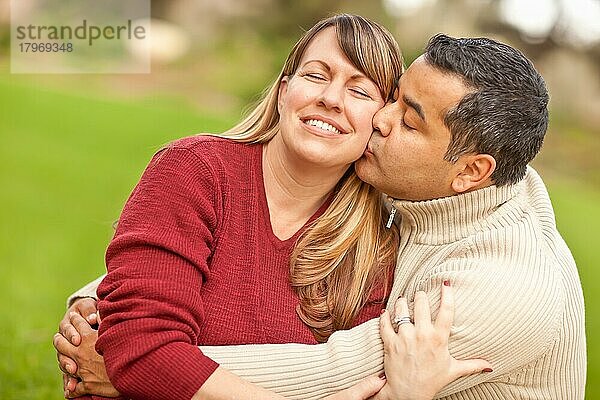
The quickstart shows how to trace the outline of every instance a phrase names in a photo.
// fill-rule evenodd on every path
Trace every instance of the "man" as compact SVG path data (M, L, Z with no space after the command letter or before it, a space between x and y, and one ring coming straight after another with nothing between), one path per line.
M451 353L457 358L480 357L492 362L493 371L458 379L439 393L436 398L455 399L584 399L586 363L583 297L577 270L569 250L556 229L552 207L540 177L527 165L540 150L548 123L548 95L542 77L519 51L489 39L455 39L440 34L432 38L423 54L402 75L394 100L374 116L375 131L363 156L355 165L360 177L391 197L390 209L398 224L401 240L389 310L400 295L411 302L418 291L425 291L434 305L439 304L439 285L448 280L455 289L455 318L449 344ZM377 321L371 321L349 331L336 332L324 345L266 345L202 349L237 375L282 393L330 393L349 386L355 379L379 371L385 353L388 382L377 398L395 398L394 370L403 367L394 363L393 338L382 344Z

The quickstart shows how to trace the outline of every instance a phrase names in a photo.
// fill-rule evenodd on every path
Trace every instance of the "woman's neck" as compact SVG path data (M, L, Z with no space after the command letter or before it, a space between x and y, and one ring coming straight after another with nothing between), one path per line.
M284 240L292 236L300 229L325 201L345 172L347 167L335 167L327 168L318 166L294 157L286 151L282 143L276 137L263 146L263 161L262 165L265 190L273 232L279 239Z

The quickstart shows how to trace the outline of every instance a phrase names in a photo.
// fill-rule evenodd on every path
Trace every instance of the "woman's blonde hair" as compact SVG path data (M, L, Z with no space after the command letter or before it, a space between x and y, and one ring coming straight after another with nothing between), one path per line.
M396 231L384 228L381 194L377 190L359 179L351 167L336 186L331 204L300 236L291 255L291 283L299 297L298 315L309 327L318 341L325 341L333 331L350 328L377 284L387 285L390 267L396 256ZM266 143L279 132L279 116L277 105L279 89L282 78L296 73L305 50L316 35L328 27L334 27L340 48L355 67L376 83L384 100L392 94L403 67L401 52L394 38L387 30L376 23L356 15L340 14L320 21L304 34L292 49L278 78L264 94L262 99L252 111L238 124L220 135L236 140L249 143Z

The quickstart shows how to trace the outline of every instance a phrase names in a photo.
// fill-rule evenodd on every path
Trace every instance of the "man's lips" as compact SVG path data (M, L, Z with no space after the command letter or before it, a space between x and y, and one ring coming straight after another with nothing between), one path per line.
M370 139L369 142L367 144L366 148L364 152L364 154L369 154L373 155L374 154L372 142Z
M364 154L368 154L373 155L375 154L375 150L379 148L378 147L377 142L384 138L380 136L378 131L376 130L375 130L367 143L366 150L365 148Z

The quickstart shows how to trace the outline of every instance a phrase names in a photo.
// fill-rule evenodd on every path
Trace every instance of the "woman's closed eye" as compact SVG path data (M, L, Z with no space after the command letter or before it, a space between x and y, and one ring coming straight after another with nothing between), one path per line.
M358 87L353 87L349 89L351 92L363 98L372 100L373 98L368 92L368 91L362 88Z
M303 73L302 76L311 80L318 81L324 81L327 79L323 74L311 72L306 72L308 73Z

